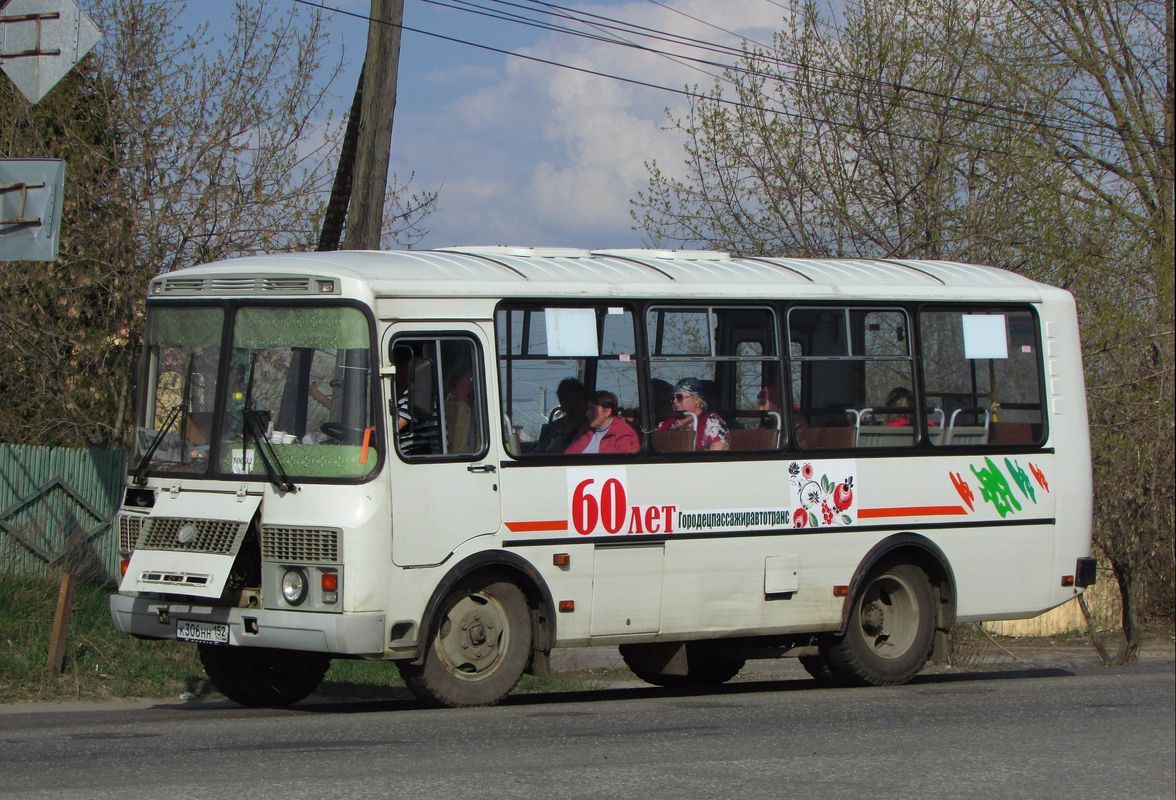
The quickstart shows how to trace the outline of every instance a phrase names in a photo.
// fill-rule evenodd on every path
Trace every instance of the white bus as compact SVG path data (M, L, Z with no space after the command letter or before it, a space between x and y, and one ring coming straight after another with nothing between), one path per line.
M614 645L639 678L664 686L718 683L732 678L749 658L797 656L817 679L850 684L899 685L944 651L955 622L1030 617L1064 602L1091 583L1091 458L1075 307L1070 294L998 269L938 261L739 258L716 252L633 250L597 251L488 247L426 251L310 253L245 258L166 273L150 282L145 350L139 377L138 452L118 518L124 573L110 610L117 629L143 638L194 641L211 680L227 697L246 705L289 705L314 691L333 657L394 661L417 696L445 706L493 704L526 673L545 674L553 647Z

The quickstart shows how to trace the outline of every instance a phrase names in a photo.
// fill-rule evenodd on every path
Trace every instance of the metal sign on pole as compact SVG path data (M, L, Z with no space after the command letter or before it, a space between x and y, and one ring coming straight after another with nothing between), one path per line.
M97 43L101 38L101 31L80 8L75 0L10 0L6 3L0 2L0 67L31 103L38 103Z
M58 253L63 205L65 161L56 159L0 159L0 261L55 261Z

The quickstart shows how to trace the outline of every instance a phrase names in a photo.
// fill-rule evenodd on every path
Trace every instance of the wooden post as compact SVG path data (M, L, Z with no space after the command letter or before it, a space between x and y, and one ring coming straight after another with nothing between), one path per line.
M371 8L358 134L358 142L344 245L345 249L379 249L390 156L390 148L396 98L398 66L403 15L403 0L371 0Z
M55 615L50 637L48 653L48 667L53 675L60 675L62 671L68 632L72 610L72 602L77 576L72 572L67 572L62 575Z

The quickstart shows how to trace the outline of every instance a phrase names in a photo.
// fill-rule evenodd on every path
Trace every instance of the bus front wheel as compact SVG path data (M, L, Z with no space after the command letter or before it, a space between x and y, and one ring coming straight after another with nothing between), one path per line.
M530 615L525 595L514 583L501 579L475 580L462 582L448 595L442 606L422 665L400 664L400 670L407 686L419 698L429 703L452 707L484 706L497 703L511 691L523 674L531 649Z
M827 645L824 655L831 671L838 680L853 685L898 685L910 681L927 661L933 644L934 624L933 594L927 575L918 567L908 563L897 562L881 565L871 573L856 596L845 633Z
M198 645L198 652L206 673L215 687L229 699L241 705L252 707L284 707L304 699L320 684L330 664L330 659L326 655L262 648L255 648L218 645Z

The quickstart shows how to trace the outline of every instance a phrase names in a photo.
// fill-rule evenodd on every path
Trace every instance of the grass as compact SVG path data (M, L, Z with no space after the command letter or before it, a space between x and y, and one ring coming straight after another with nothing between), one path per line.
M94 700L122 697L177 698L184 692L202 693L210 690L194 645L167 641L143 641L115 631L110 620L107 604L112 585L78 581L61 676L52 674L47 663L50 632L54 617L58 592L58 581L0 575L0 702ZM316 695L330 698L383 699L406 698L410 696L393 663L340 659L334 661ZM516 691L526 693L560 692L596 689L599 683L590 675L562 675L551 678L524 677Z
M110 621L106 600L113 588L108 585L79 581L75 588L73 610L61 676L53 675L47 663L50 632L55 612L58 590L58 582L35 578L6 576L0 580L0 702L38 700L99 699L114 697L149 697L176 696L202 678L203 672L192 647L169 642L146 642L115 632Z

